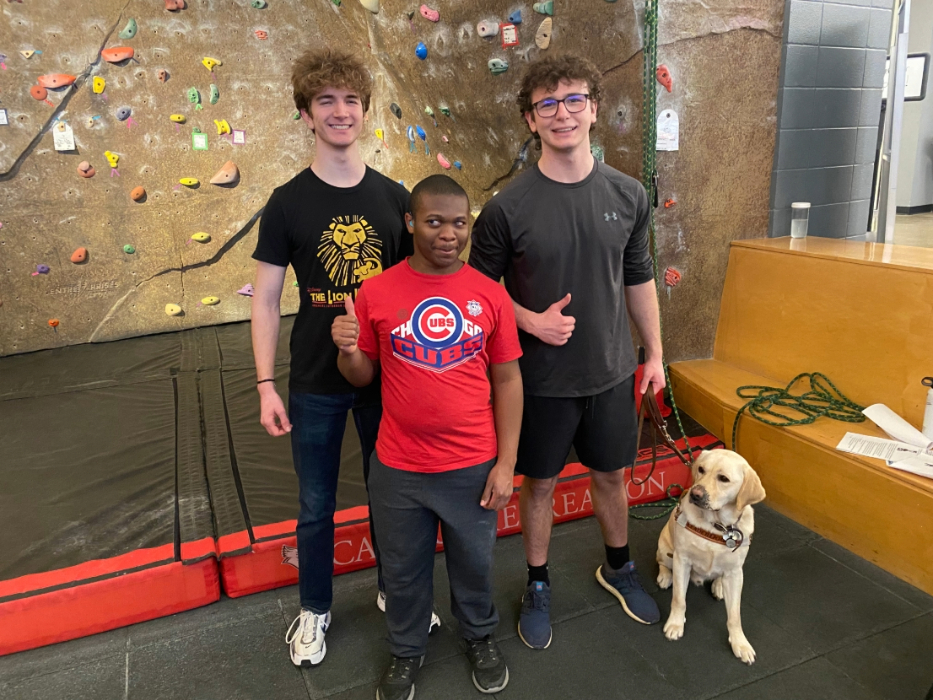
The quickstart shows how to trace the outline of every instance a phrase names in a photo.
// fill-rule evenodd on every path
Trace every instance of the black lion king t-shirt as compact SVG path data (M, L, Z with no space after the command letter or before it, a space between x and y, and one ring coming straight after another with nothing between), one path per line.
M292 393L341 394L357 391L341 375L336 365L338 351L330 335L333 319L344 313L344 300L349 294L355 296L362 282L381 273L414 252L412 236L405 230L404 214L408 210L409 192L398 184L368 167L363 178L355 187L339 188L325 183L308 167L291 180L274 190L261 217L257 247L252 257L259 261L283 267L293 266L298 281L300 304L290 340L291 362L289 389Z

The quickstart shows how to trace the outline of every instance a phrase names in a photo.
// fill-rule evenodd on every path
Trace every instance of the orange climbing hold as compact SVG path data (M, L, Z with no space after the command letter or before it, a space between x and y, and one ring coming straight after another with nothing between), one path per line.
M59 319L49 319L48 321L48 325L53 328L57 328L60 324L60 323Z
M48 94L46 89L39 85L35 85L30 87L30 95L35 99L40 101L46 99Z
M669 267L665 272L664 280L666 285L670 287L675 287L682 280L682 273L673 267Z
M236 164L232 161L227 161L222 167L210 180L210 184L221 185L233 183L239 176L239 172Z
M137 186L131 191L130 195L132 200L137 202L144 198L146 194L146 190L141 186Z
M664 203L664 208L669 208L673 207L676 203L677 202L673 199L667 199Z
M669 93L672 92L672 76L667 66L663 64L659 64L656 71L656 76L659 83L666 88Z
M165 0L165 9L169 11L173 11L182 10L186 8L185 0Z
M70 259L72 263L78 264L86 261L88 253L86 247L78 247L72 254Z
M133 48L129 47L114 47L112 48L103 50L101 55L104 60L111 63L118 63L124 60L133 58L135 53Z
M83 161L78 165L77 170L80 177L86 178L90 178L95 175L96 171L90 164L88 161Z
M67 86L72 84L76 81L76 76L65 74L48 74L46 75L40 75L37 80L40 86L47 88L58 88Z

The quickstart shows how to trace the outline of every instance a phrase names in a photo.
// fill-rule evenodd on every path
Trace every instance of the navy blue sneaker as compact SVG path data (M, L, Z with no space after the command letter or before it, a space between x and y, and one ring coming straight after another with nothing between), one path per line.
M550 597L549 585L540 581L534 581L528 585L522 600L522 605L518 628L518 633L522 641L529 647L533 649L546 649L552 641L552 632L549 613Z
M596 570L596 579L601 585L618 599L626 613L633 619L643 624L654 624L660 622L660 613L657 605L653 598L645 591L641 583L633 561L629 561L622 569L612 570L605 563Z

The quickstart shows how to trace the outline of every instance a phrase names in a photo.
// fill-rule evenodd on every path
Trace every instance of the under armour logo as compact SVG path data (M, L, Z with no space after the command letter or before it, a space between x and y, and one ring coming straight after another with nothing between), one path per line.
M609 213L604 213L605 221L610 221L610 219L614 221L618 220L618 217L616 212L612 212L611 214Z

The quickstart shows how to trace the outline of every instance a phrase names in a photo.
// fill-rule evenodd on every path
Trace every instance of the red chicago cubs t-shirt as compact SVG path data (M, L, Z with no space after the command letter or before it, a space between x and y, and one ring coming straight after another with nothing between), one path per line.
M358 347L371 359L381 363L384 411L377 442L378 459L390 467L419 472L441 472L472 466L493 459L498 453L488 370L491 365L517 360L521 353L511 299L503 287L465 264L458 272L448 275L428 275L413 270L407 260L364 282L355 301L360 328Z

